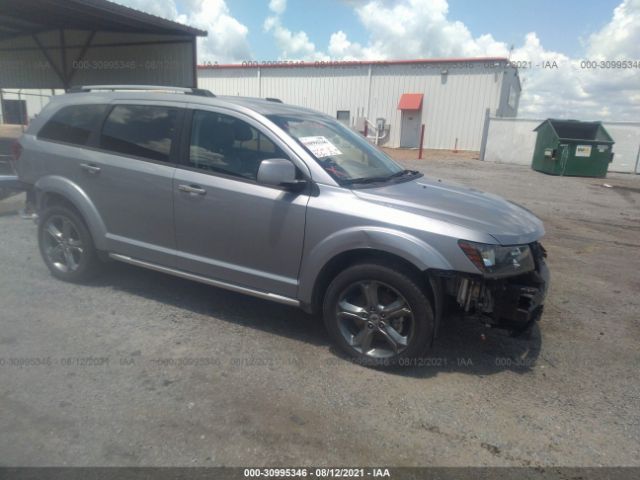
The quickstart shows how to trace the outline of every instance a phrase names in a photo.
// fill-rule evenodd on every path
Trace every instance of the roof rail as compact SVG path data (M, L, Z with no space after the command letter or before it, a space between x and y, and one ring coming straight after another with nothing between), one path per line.
M183 93L188 95L192 95L210 97L216 97L213 93L205 89L186 87L165 86L147 85L88 85L86 86L74 86L68 89L66 93L79 93L103 90L114 91L149 91L179 93Z

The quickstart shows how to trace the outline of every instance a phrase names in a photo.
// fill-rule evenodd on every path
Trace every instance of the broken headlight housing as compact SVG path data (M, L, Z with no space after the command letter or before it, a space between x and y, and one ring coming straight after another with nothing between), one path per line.
M482 272L493 277L499 277L519 274L528 272L535 269L535 262L529 245L520 245L504 246L484 244L461 240L457 243L472 263Z

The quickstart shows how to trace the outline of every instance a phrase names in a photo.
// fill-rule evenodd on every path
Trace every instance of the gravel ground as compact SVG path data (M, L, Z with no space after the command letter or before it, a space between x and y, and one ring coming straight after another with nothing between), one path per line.
M108 264L102 277L87 286L76 286L52 279L38 255L34 224L15 216L21 197L0 201L0 406L0 464L18 466L71 465L226 466L263 465L563 465L567 466L640 465L639 317L640 177L611 174L607 180L545 176L523 167L482 163L461 155L427 152L426 161L403 160L407 167L421 169L429 175L498 193L531 209L544 220L553 282L544 317L530 339L513 339L503 333L453 318L447 319L436 346L422 366L390 372L374 371L347 362L333 350L319 321L295 309L121 264ZM409 159L414 153L398 152Z

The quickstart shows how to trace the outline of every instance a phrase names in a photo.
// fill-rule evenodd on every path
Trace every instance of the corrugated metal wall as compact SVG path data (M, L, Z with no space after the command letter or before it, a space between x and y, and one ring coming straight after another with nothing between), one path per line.
M294 68L274 68L261 70L262 80L261 97L272 97L279 98L285 102L309 107L335 116L337 110L350 110L352 119L355 118L357 108L366 108L366 87L365 89L367 67L359 66L341 68L337 67L317 68L302 67Z
M65 30L64 42L67 47L65 66L62 62L60 35L58 31L39 33L38 38L58 70L73 74L71 85L94 84L149 84L183 86L193 86L194 61L191 37L186 36L107 32L96 32L82 60L77 61L90 34L86 31ZM25 36L0 42L0 87L5 88L63 88L61 81L32 37ZM141 44L150 42L163 42L154 44Z
M453 149L457 143L458 149L479 151L485 112L488 107L493 115L498 111L504 85L510 84L503 81L504 72L514 72L513 68L478 62L465 64L435 63L353 65L331 67L227 68L207 68L198 70L198 85L217 94L281 98L284 102L316 109L335 117L338 110L349 110L352 124L358 116L365 116L374 123L377 117L385 118L390 127L389 137L385 145L397 148L400 144L400 130L401 112L396 108L402 93L424 93L422 121L425 125L425 148ZM517 113L504 111L508 115Z
M430 63L321 66L317 67L255 68L207 68L198 70L198 85L217 94L281 98L284 102L316 109L335 117L337 111L349 111L352 125L360 116L366 116L372 123L380 116L391 126L384 145L397 148L400 144L401 112L396 108L402 93L423 93L422 121L425 125L425 148L454 149L457 141L457 149L479 151L485 112L488 107L492 114L496 114L508 97L508 88L512 81L504 79L506 71L512 80L514 69L480 62L462 64ZM135 59L137 69L127 72L130 83L168 84L180 75L179 84L188 84L192 73L190 43L159 45L149 57L145 52L150 46L126 46L126 57L120 47L95 48L102 60L97 60L89 49L85 59L87 67L78 69L73 79L75 84L120 83L117 69L98 69L100 61ZM42 60L31 64L31 70L12 74L25 76L17 79L36 87L50 81L51 69ZM43 100L37 97L25 96L29 118L40 111ZM94 39L95 44L107 44L114 39L102 34ZM78 38L69 36L68 43L81 42L83 32L78 32ZM51 94L49 90L37 91L25 89L25 93ZM133 37L119 35L121 41L134 41ZM502 107L503 115L515 115L515 111L506 111ZM18 98L15 94L4 98Z
M396 147L400 144L400 127L401 112L396 108L402 93L423 93L422 121L425 125L425 147L437 149L453 149L457 143L458 150L479 150L485 110L496 111L499 101L501 85L501 74L497 71L483 68L479 65L469 68L452 69L444 65L417 64L382 67L374 66L372 73L372 79L370 109L370 118L384 117L391 124L389 146ZM443 76L442 69L447 69L448 73Z
M220 95L227 95L257 97L261 97L260 92L260 83L258 78L259 72L255 69L247 69L240 68L236 69L215 69L215 78L209 78L208 72L214 72L214 70L199 70L198 77L198 87L209 90Z
M367 94L366 90L368 66L356 66L348 68L321 67L322 73L318 75L312 75L309 67L273 68L264 69L248 68L226 68L198 69L198 84L200 88L208 89L219 95L231 95L278 98L287 103L309 107L333 115L339 110L349 110L353 121L358 113L362 115L366 107Z

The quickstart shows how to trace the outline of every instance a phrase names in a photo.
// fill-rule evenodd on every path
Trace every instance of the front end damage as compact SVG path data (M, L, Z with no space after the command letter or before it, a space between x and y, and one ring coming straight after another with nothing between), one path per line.
M481 275L456 274L447 276L444 283L446 293L455 298L456 303L466 317L474 318L491 327L506 329L516 334L526 331L541 317L550 279L549 271L545 261L546 253L544 248L536 242L530 245L535 261L535 269L531 271L517 275L498 278L491 278Z

